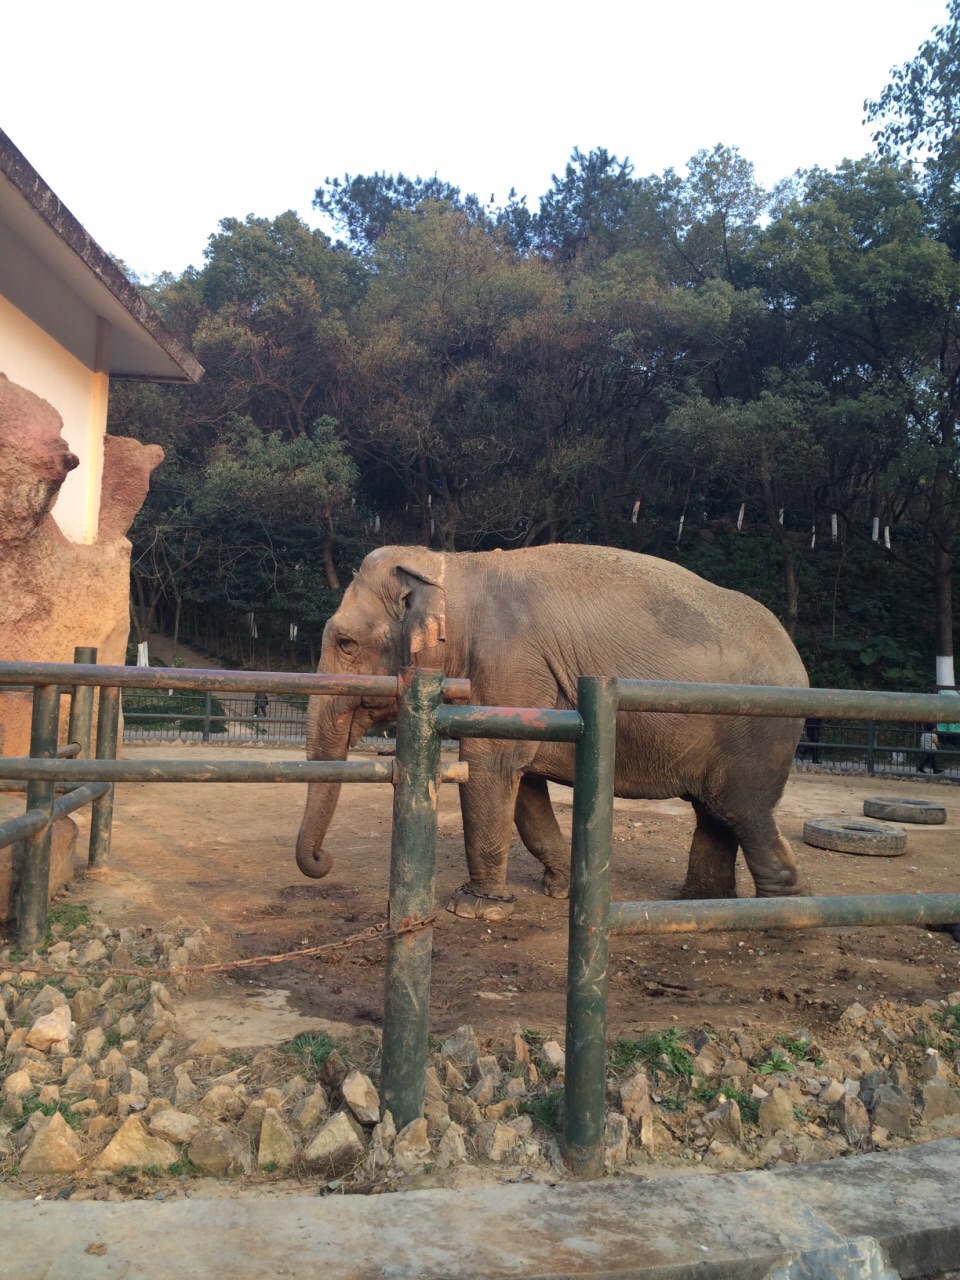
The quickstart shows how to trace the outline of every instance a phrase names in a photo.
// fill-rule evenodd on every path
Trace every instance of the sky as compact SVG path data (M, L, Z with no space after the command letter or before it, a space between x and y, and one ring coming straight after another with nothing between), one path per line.
M767 186L803 167L833 165L871 150L870 127L863 124L863 99L879 97L892 67L909 60L946 13L946 0L723 0L579 0L489 0L481 6L434 0L338 5L169 0L162 5L99 0L20 3L4 11L5 63L0 81L0 126L92 236L142 278L202 265L207 240L223 217L272 216L293 208L312 226L324 225L310 202L325 177L381 171L440 177L499 205L514 186L533 209L575 148L602 148L631 160L640 175L682 168L695 151L719 143L738 147Z

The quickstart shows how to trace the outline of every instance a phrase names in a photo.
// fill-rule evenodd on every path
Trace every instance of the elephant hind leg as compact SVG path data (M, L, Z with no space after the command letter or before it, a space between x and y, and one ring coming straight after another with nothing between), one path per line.
M739 842L737 836L727 824L708 811L700 801L692 800L696 817L696 826L690 849L687 876L678 896L684 899L736 898L735 867Z
M568 898L569 894L570 849L561 832L551 803L546 779L531 775L524 775L520 781L514 815L517 828L524 845L544 867L543 888L548 897Z
M738 822L738 835L745 859L754 880L758 897L803 895L809 892L801 880L796 856L790 844L782 835L772 812L768 811L753 818L748 823Z

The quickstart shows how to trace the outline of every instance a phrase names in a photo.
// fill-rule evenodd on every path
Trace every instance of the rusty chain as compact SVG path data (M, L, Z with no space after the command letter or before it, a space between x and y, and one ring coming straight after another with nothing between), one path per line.
M241 969L262 967L334 952L367 942L385 940L419 932L433 925L436 917L432 915L424 919L413 917L404 918L393 930L386 921L337 942L266 956L251 957L233 961L191 966L121 968L108 966L100 968L57 967L53 965L0 962L0 973L27 973L39 976L66 976L89 977L100 975L107 977L163 977L222 972Z

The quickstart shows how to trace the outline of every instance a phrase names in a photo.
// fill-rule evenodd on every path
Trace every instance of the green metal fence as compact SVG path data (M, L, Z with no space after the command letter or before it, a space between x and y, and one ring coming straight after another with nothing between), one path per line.
M440 745L443 736L562 741L576 743L567 999L566 1105L563 1150L569 1167L581 1177L602 1172L608 943L612 934L768 927L799 928L841 924L960 922L960 894L654 903L611 903L610 893L616 717L618 711L938 722L946 718L941 696L626 681L597 677L579 680L577 711L441 705L444 697L462 701L469 697L468 681L444 680L441 672L409 669L397 677L351 677L0 663L0 686L34 686L34 737L29 758L0 758L0 779L28 781L29 889L21 889L19 925L21 944L32 945L44 935L46 886L41 838L49 839L56 786L76 784L107 788L94 803L112 805L112 786L116 781L273 782L392 782L395 788L388 917L392 929L425 926L387 936L381 1086L384 1102L400 1127L422 1114L427 1059L437 821L438 782L467 780L464 765L441 766ZM289 694L398 698L397 759L369 761L118 761L109 725L122 688L175 688L246 694L265 688L271 696ZM79 689L99 685L104 741L97 743L97 759L56 758L56 704L61 685ZM9 842L11 823L0 827L0 846ZM109 828L99 856L109 851Z

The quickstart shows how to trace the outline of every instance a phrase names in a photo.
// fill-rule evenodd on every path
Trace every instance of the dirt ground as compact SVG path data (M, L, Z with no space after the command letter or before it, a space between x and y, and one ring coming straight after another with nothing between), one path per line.
M211 926L210 959L273 954L343 938L382 921L386 915L392 788L384 785L346 785L326 844L335 854L334 870L322 881L307 880L296 869L293 850L306 788L298 785L129 784L117 786L112 866L83 879L77 893L115 927L128 923L159 925L176 914ZM609 1030L615 1036L672 1024L803 1026L815 1031L853 1001L904 1000L914 1004L960 990L960 947L949 935L911 926L615 939L611 945ZM449 895L466 876L456 787L442 788L431 1020L437 1035L465 1023L491 1033L518 1027L559 1032L564 1022L567 904L539 892L539 866L515 838L509 877L518 902L512 919L499 925L463 920L441 910ZM795 772L780 807L781 826L794 845L810 888L818 894L956 892L960 790L955 785ZM196 995L252 998L266 1010L281 1002L309 1018L379 1024L383 1004L383 946L373 942L332 957L293 962L191 983ZM684 802L617 801L612 896L620 901L671 898L683 877L693 821ZM808 847L800 835L805 817L860 817L865 796L933 798L947 807L946 826L909 826L906 855L898 858L857 857ZM252 758L250 748L153 746L125 748L129 758ZM569 833L571 792L555 789L560 826ZM753 891L741 858L737 881L742 895ZM298 758L294 752L276 751L272 758Z

